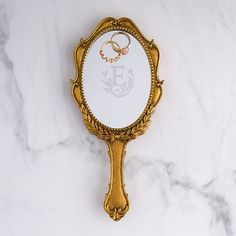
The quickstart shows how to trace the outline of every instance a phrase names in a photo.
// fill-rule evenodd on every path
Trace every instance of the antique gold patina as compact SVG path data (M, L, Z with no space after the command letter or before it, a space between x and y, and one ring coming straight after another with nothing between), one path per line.
M86 39L81 38L80 43L76 46L74 54L76 69L76 79L71 81L72 85L72 93L75 100L79 106L83 117L84 122L90 132L106 142L109 149L108 153L110 158L111 165L109 190L105 197L104 206L105 210L113 220L117 221L125 215L129 208L128 194L125 192L123 176L123 165L126 146L129 141L143 134L147 129L151 121L151 117L160 98L162 93L162 85L163 81L159 80L157 72L159 60L159 51L153 40L149 40L145 38L133 21L127 18L121 18L117 19L109 17L101 21L91 35ZM98 120L96 118L90 110L85 98L83 88L83 68L86 58L86 56L92 44L103 34L112 30L122 30L132 35L137 39L144 49L149 61L151 73L151 89L149 99L143 112L137 120L129 126L122 128L115 128L107 127Z

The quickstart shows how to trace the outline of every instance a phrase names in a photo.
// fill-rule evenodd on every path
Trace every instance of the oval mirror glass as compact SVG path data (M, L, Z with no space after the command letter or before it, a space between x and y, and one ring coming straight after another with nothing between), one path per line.
M82 86L85 99L90 110L97 120L106 126L113 128L123 128L128 126L135 122L142 114L148 102L150 94L152 81L151 69L147 55L143 47L136 38L129 33L121 30L114 30L105 33L98 38L91 46L88 50L83 67L82 82ZM119 54L113 49L118 47L122 48L128 45L129 43L128 52L126 55L121 55L117 61L112 63L106 61L99 52L102 50L104 55L113 58ZM113 39L111 35L115 35ZM112 43L108 42L112 39Z

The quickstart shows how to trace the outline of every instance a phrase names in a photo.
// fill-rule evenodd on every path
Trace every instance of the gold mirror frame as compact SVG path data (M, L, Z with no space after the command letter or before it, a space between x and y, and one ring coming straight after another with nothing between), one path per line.
M76 68L76 76L75 80L71 80L72 86L72 95L79 107L82 114L84 123L90 132L106 142L109 149L108 153L110 158L110 179L109 190L105 197L104 206L105 210L113 220L117 221L123 217L129 208L128 194L125 192L123 176L123 165L126 146L129 141L143 134L147 129L151 121L151 117L160 98L162 93L162 85L163 81L159 80L157 72L160 54L158 49L153 40L146 39L133 21L125 17L117 19L109 17L102 20L90 36L86 39L81 38L80 42L76 47L74 53L74 57ZM83 67L90 48L96 40L103 34L113 30L122 30L128 32L136 38L142 46L145 51L149 61L151 72L151 89L149 99L143 112L137 120L129 126L122 128L111 128L106 126L96 119L90 110L85 98L83 90Z

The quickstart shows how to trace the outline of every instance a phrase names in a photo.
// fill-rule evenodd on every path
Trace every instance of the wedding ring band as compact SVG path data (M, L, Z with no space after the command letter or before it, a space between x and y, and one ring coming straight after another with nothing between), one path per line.
M107 62L113 63L114 62L115 62L120 59L121 53L120 51L121 49L118 43L114 41L112 41L112 39L103 43L99 52L99 55L100 53L102 59L103 59ZM109 57L105 56L103 49L105 45L108 45L106 44L111 44L113 48L113 45L115 45L118 50L119 51L115 51L119 54L118 55L112 58L113 57Z
M114 51L121 54L122 55L126 55L128 53L130 44L131 42L131 40L129 36L126 32L118 31L119 32L115 32L111 37L111 45ZM121 49L119 45L117 48L117 43L113 40L115 36L119 35L119 34L123 35L127 38L128 42L127 46L126 46L122 48Z

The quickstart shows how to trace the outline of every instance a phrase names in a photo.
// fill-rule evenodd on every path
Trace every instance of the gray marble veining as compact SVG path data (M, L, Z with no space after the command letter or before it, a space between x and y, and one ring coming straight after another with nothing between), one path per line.
M74 1L0 0L0 149L0 235L13 236L115 235L184 236L236 236L236 81L236 2L232 0L182 1L122 1ZM100 20L107 16L127 16L134 20L147 37L155 39L161 51L160 70L160 78L165 80L164 93L148 132L128 145L125 163L125 181L131 204L131 209L125 218L118 223L112 222L103 210L102 205L109 180L109 163L106 144L88 133L84 125L78 108L72 99L69 82L75 75L73 56L74 47L81 37L86 37Z

